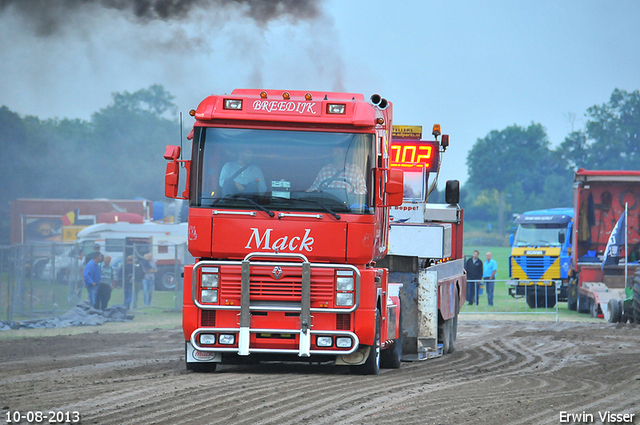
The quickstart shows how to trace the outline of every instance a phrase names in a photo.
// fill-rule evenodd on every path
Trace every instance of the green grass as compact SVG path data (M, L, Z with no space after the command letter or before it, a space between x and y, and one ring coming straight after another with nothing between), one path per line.
M5 331L0 331L0 340L34 337L68 335L92 332L107 333L130 332L140 332L158 328L163 329L172 329L181 326L182 315L180 310L175 311L175 295L181 298L182 294L168 291L154 291L150 306L144 308L142 290L138 295L138 309L134 310L135 318L130 322L109 323L99 326L88 326L46 329L24 329ZM34 297L33 310L42 312L33 314L33 319L54 317L52 310L53 301L58 304L56 313L58 317L74 306L68 306L68 287L64 285L53 285L49 282L33 279L33 293ZM7 320L7 280L3 279L0 283L1 305L0 320ZM31 305L25 304L23 312L14 312L12 321L25 321L31 318L29 311ZM115 288L112 293L109 306L123 303L123 288ZM32 289L28 280L27 282L24 300L28 300ZM81 294L82 300L87 299L87 292L84 288Z
M480 259L486 262L486 252L490 251L498 264L498 269L494 291L494 302L492 307L488 306L486 288L480 297L478 306L465 304L462 308L461 320L539 320L543 321L556 320L555 309L533 309L529 308L524 298L515 299L508 294L508 288L503 280L509 280L509 264L508 264L511 247L464 246L464 254L469 258L476 248L480 253ZM602 319L595 319L586 314L582 314L568 310L566 302L558 302L558 315L560 321L572 321L602 323Z

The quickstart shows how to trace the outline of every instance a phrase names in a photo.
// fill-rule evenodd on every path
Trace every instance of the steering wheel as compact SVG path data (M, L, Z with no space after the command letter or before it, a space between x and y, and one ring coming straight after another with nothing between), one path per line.
M333 177L324 180L319 184L318 189L319 190L326 188L334 181L338 181L345 184L349 186L348 190L349 192L353 192L353 186L342 178L337 178Z

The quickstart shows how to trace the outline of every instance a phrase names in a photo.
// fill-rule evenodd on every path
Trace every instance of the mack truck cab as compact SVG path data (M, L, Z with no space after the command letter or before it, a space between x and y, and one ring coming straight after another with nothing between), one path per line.
M377 374L381 366L400 367L400 355L393 345L399 338L400 303L399 286L389 283L388 270L375 265L387 252L390 208L403 204L403 172L389 167L393 104L377 94L366 100L362 94L344 93L237 89L227 95L208 96L190 115L195 118L190 159L182 159L180 146L168 146L164 154L168 162L165 178L166 196L189 200L188 247L196 262L184 268L183 326L187 369L195 371L214 371L218 363L251 363L265 360L330 361L351 367L355 373ZM185 190L178 195L180 175L186 180Z

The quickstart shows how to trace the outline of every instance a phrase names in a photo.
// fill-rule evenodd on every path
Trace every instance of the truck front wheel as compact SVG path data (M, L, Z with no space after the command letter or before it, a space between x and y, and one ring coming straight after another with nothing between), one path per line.
M582 294L578 294L577 303L577 309L578 313L589 313L590 311L590 299L586 296Z
M170 267L161 267L156 275L155 289L161 291L173 291L175 288L175 274L174 267L172 266Z
M396 369L401 367L402 353L403 338L402 329L402 310L400 314L398 326L398 338L396 339L391 347L381 352L381 367L386 368Z
M622 317L622 311L620 307L621 304L619 300L613 298L608 301L607 314L605 314L605 318L608 322L613 323L617 323L621 321Z
M578 291L577 289L577 285L575 280L571 280L568 286L567 291L567 304L568 310L575 311L577 310L577 299L578 301L577 295Z
M381 343L380 339L381 325L381 314L379 310L376 310L376 322L374 342L369 352L369 356L363 365L351 366L352 373L364 375L375 375L379 374L380 366L381 349L380 347Z

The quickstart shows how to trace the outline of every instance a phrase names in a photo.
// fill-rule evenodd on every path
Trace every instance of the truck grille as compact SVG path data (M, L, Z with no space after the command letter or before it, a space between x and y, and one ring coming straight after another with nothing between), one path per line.
M215 327L216 311L214 310L202 310L201 313L201 322L202 326Z
M522 269L526 274L523 276L519 276L514 272L514 278L538 280L542 278L542 277L556 261L558 259L557 255L553 257L549 256L542 257L520 256L514 256L513 259ZM559 264L555 266L559 269L556 274L555 270L552 276L548 276L550 279L559 278L560 276Z
M250 299L264 301L278 301L301 302L301 290L302 272L300 267L283 268L283 273L281 279L275 279L272 275L273 267L264 267L257 266L251 267L250 288ZM334 293L334 270L312 269L311 274L311 302L332 302ZM239 299L241 291L241 267L226 266L221 268L219 288L221 299Z
M339 330L350 330L351 324L351 315L349 314L337 314L336 317L336 329Z

